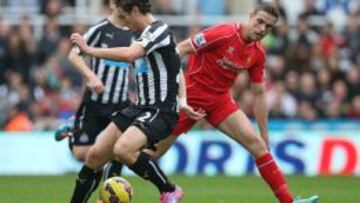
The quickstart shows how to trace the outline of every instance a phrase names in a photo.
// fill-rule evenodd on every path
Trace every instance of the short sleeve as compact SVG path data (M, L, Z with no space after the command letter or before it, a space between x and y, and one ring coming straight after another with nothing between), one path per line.
M170 33L168 25L163 23L159 20L158 22L151 25L146 28L142 33L140 37L136 40L136 44L137 43L144 48L146 55L157 49L162 47L167 46L171 43L171 33Z
M225 25L220 25L212 27L205 29L199 33L196 34L191 37L191 42L194 49L198 52L199 52L213 48L219 46L222 42L224 40L229 37L233 35L235 31L233 26L228 24L223 24Z
M94 26L90 28L83 36L88 45L93 47L94 46L99 42L100 38L101 32L99 28L99 26Z
M105 24L106 24L106 21L104 21L100 23L89 28L85 34L83 36L88 46L95 47L96 43L97 45L101 37L101 32L100 27ZM75 51L80 55L81 53L82 55L80 48L79 50L78 46L74 46Z

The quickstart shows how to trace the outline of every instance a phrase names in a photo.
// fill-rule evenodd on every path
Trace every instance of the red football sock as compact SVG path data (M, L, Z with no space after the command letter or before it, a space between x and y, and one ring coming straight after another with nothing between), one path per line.
M273 159L272 154L268 153L261 157L260 157L256 160L256 164L259 171L262 177L267 183L271 188L274 193L280 202L281 203L292 203L293 199L292 195L288 187L285 179L274 160Z

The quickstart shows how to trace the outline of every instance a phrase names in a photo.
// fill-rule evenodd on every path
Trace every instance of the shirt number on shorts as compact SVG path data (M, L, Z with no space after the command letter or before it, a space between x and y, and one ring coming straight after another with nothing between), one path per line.
M151 113L149 112L145 112L144 115L141 116L137 118L138 121L143 122L144 122L151 117Z

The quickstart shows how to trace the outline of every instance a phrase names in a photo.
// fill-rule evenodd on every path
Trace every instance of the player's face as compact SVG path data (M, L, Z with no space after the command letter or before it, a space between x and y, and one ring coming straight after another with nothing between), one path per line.
M249 27L248 38L255 41L260 40L267 34L269 33L269 32L274 26L277 20L277 18L268 13L264 11L259 11L251 14L250 17Z
M134 31L140 31L141 29L139 25L138 19L138 15L134 9L129 13L125 11L120 7L117 8L117 13L119 18L124 24L127 27L131 30Z

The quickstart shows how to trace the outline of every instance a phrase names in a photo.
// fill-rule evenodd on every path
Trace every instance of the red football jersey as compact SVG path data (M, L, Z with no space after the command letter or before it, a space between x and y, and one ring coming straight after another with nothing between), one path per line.
M253 82L259 83L263 82L264 78L265 59L266 59L265 51L259 42L247 42L242 35L242 24L223 24L217 26L211 27L191 37L191 42L193 47L197 53L190 55L189 59L188 68L186 74L186 78L201 84L205 89L217 94L221 94L227 92L231 87L239 72L245 70L249 71L250 79Z

